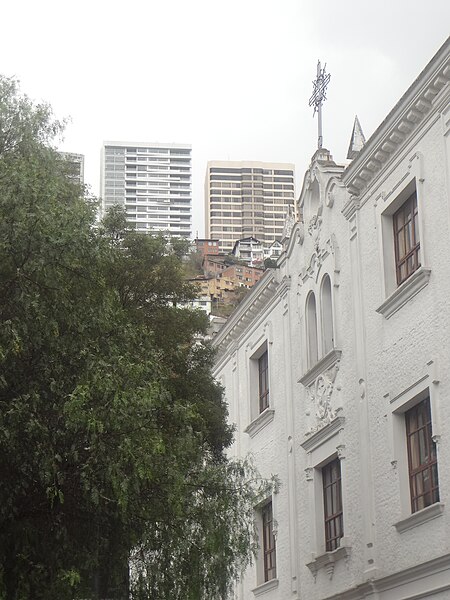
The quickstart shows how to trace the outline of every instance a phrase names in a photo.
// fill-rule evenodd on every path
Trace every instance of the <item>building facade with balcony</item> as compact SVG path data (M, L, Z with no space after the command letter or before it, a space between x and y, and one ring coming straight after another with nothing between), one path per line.
M138 231L145 233L161 232L176 237L191 238L192 184L191 145L126 142L104 142L101 154L101 185L102 213L109 207L118 204L125 208L128 223Z
M281 239L287 213L294 204L294 165L289 163L275 163L244 161L210 161L207 165L205 185L205 214L206 236L220 239L220 252L230 253L236 241L244 238L255 237L265 246L270 246L274 240Z
M232 453L241 458L251 453L263 477L279 476L280 489L254 508L260 547L256 560L235 587L235 599L376 600L450 599L450 369L450 141L450 42L446 42L347 167L336 165L327 149L317 150L305 175L296 213L303 217L291 230L275 269L267 270L258 285L248 295L214 338L217 355L214 375L224 388L231 422L237 426Z

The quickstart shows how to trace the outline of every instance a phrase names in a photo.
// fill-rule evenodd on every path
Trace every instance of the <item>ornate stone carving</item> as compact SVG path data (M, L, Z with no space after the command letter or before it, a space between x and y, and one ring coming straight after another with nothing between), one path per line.
M295 224L295 215L293 206L289 204L288 209L288 213L287 213L283 229L282 239L285 243L291 236L292 230Z
M360 392L360 396L362 400L364 400L366 395L366 387L365 380L362 378L359 379Z
M321 227L322 221L322 217L318 214L312 216L309 222L308 227L308 231L309 235L313 237L313 239L318 233Z
M337 447L336 445L337 455L340 460L345 459L346 455L345 454L345 448L346 448L344 444L339 444Z
M297 235L297 242L301 245L303 244L305 235L305 229L303 221L298 224Z
M326 196L325 203L328 208L332 208L335 200L335 196L334 189L333 191L329 191Z
M322 204L319 208L318 213L312 216L308 224L308 233L313 239L315 251L319 253L320 243L320 237L322 221L322 215L321 217L322 209Z
M334 233L322 246L320 243L320 225L318 225L317 235L314 239L314 251L310 259L308 267L304 268L300 274L300 279L305 282L308 277L316 280L319 272L326 258L330 255L334 255L334 269L335 273L340 270L339 261L339 250ZM307 231L314 237L314 233L311 233L311 222ZM316 216L310 221L314 221L314 219L322 219ZM317 226L314 224L313 228Z
M332 421L336 417L336 413L339 408L332 400L334 395L335 397L340 388L336 384L336 378L339 368L339 360L332 367L319 375L311 386L307 388L309 399L313 407L311 411L309 410L306 411L307 415L310 415L310 427L306 434L311 435Z
M326 569L329 579L332 580L334 572L335 564L334 562L330 562L326 565Z

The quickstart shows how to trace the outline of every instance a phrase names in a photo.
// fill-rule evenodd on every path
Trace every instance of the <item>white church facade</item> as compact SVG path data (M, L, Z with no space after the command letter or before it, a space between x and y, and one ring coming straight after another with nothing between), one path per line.
M251 454L263 478L277 474L280 489L255 507L260 549L258 557L236 585L235 600L363 600L450 599L450 42L446 42L347 167L338 166L326 149L317 150L306 173L298 204L299 221L293 225L276 269L269 269L212 341L217 350L215 377L224 386L230 421L236 425L233 455L243 457Z

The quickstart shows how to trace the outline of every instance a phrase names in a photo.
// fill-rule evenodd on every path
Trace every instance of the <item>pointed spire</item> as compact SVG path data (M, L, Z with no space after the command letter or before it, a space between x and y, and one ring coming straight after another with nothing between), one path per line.
M347 156L347 159L353 160L359 153L363 147L366 141L360 124L357 116L355 116L355 119L351 138Z

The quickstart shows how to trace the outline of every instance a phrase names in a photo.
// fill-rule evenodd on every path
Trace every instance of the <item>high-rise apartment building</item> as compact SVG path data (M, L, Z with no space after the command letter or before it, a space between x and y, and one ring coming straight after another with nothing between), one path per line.
M59 152L60 157L65 160L67 164L68 175L71 180L82 185L84 184L84 155L76 153L66 152Z
M220 239L220 251L230 253L236 241L243 238L254 237L267 247L277 239L281 239L286 216L289 208L294 206L294 165L289 163L243 162L226 161L209 161L207 167L205 186L205 208L206 238Z
M180 144L142 143L132 142L105 142L102 149L101 164L101 192L103 213L111 205L118 204L125 207L128 221L139 231L147 233L162 231L172 236L191 238L191 212L192 198L191 175L191 146Z

